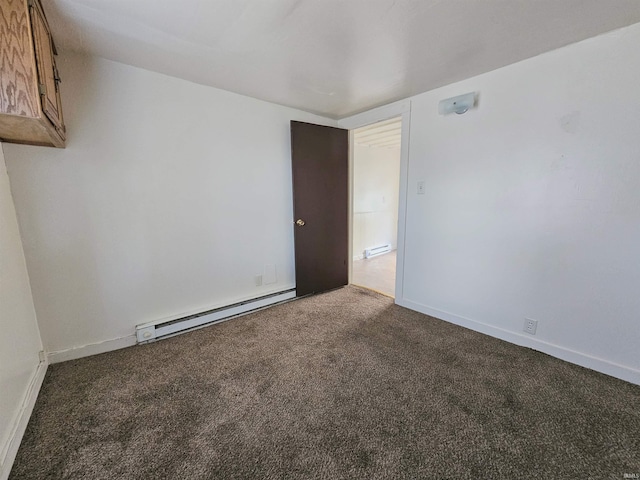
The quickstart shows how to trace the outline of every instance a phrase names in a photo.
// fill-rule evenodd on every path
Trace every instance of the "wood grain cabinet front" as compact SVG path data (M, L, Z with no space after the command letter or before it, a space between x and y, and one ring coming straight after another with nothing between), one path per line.
M56 50L45 15L39 0L0 0L0 141L46 146L65 147L66 132L63 119L59 87L60 79L55 61Z

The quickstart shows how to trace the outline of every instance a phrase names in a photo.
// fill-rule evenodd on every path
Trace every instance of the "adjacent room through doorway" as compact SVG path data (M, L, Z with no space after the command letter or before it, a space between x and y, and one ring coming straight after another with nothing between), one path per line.
M352 246L353 258L351 283L369 288L391 296L395 296L396 264L401 147L401 116L355 129L353 136L353 179Z

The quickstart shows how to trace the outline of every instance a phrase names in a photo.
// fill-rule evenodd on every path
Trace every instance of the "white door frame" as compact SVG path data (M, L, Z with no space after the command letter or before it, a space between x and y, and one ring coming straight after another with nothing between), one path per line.
M401 117L402 121L401 130L401 151L399 197L398 214L397 253L395 296L396 302L403 297L406 219L407 205L410 125L411 101L403 100L342 119L338 121L338 126L349 130L349 203L348 208L349 228L349 263L348 278L350 284L352 280L353 246L353 196L354 134L353 130L368 125L396 117Z

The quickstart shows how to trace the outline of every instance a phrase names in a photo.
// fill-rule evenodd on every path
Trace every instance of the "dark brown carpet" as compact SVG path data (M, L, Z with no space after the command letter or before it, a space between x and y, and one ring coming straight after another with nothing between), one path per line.
M11 479L282 479L390 479L411 478L448 479L623 479L625 474L640 473L640 387L398 307L387 297L356 287L347 288L290 303L164 341L51 366L11 474Z

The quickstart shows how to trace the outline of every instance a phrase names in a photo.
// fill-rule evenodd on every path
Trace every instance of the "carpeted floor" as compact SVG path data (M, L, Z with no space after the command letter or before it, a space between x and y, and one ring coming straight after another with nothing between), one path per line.
M355 287L346 288L286 304L164 341L51 366L13 468L10 479L353 479L623 479L625 474L640 474L640 387L395 306L388 297Z

